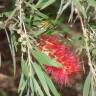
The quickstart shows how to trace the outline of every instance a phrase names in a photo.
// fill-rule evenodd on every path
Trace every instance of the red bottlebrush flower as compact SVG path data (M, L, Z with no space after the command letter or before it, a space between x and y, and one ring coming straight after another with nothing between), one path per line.
M51 35L51 36L44 35L40 37L40 42L38 43L44 43L43 44L43 45L41 44L41 47L40 48L42 52L47 53L48 56L55 59L56 61L62 64L63 68L57 68L53 66L51 66L45 65L45 69L47 73L54 81L61 85L66 85L70 86L71 84L70 78L74 75L76 75L80 70L79 71L78 61L76 55L71 52L70 52L69 48L67 48L64 44L60 44L56 36Z

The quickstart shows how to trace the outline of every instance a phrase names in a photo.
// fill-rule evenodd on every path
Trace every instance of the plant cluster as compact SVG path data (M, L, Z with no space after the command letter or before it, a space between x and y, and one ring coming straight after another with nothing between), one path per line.
M22 70L18 92L20 96L24 96L24 94L27 96L45 96L45 94L48 96L60 96L52 81L52 80L62 85L62 84L66 85L70 85L70 77L76 73L78 74L78 71L80 71L78 64L78 59L74 53L70 52L70 48L69 50L64 44L59 43L59 42L58 38L54 36L57 35L61 35L62 29L58 30L58 26L64 22L60 21L62 17L63 12L68 8L72 9L69 17L68 22L74 23L77 19L79 19L82 31L84 45L83 45L82 49L81 46L79 52L83 54L81 51L86 49L86 55L88 59L87 65L88 64L90 68L90 69L84 85L83 94L85 96L89 96L87 95L91 94L91 96L95 96L96 94L95 92L96 72L96 23L95 19L93 23L89 23L95 18L92 11L96 14L96 1L94 0L13 0L14 6L13 10L8 12L4 12L0 13L0 28L5 30L5 31L8 41L13 62L14 69L14 73L15 75L16 67L16 59L15 59L17 50L21 52L21 70ZM57 13L56 17L54 19L47 14L49 13L44 12L47 8L51 6L53 4L57 9L58 7L58 12L54 11L55 15ZM8 35L7 28L10 32L11 37ZM74 18L74 14L76 14L75 20ZM22 46L20 47L18 48L18 46ZM21 47L21 51L19 49ZM41 35L44 34L46 35ZM39 37L39 42L38 40Z

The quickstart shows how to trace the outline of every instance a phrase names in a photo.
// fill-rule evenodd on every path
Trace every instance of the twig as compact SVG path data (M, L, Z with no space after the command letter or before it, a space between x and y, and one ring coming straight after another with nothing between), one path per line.
M84 26L84 23L82 18L78 12L78 17L79 17L82 29L85 42L85 45L88 58L88 63L90 67L90 71L95 77L96 75L94 68L93 68L91 59L90 50L88 44L88 37L87 30Z

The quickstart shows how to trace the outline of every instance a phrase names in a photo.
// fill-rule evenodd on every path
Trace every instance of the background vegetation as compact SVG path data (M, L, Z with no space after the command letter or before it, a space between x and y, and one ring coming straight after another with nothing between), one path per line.
M79 91L78 91L81 95L79 96L96 96L96 42L96 0L6 0L0 0L0 33L0 63L1 67L1 71L3 67L3 71L0 74L5 72L6 70L8 72L7 66L8 65L3 63L6 61L8 63L8 61L12 63L14 65L11 69L11 75L9 76L1 75L3 79L8 78L6 79L9 84L13 82L15 80L16 82L18 77L18 82L16 83L18 87L18 91L17 87L13 85L9 86L8 88L0 82L1 89L0 94L2 94L2 96L7 96L7 94L4 90L12 87L12 91L17 93L17 91L19 96L65 96L63 92L59 90L66 90L66 87L59 88L57 87L59 86L52 82L52 81L49 77L44 70L43 65L43 64L47 64L51 66L51 65L56 67L58 68L61 66L54 60L53 60L39 50L37 48L36 41L38 37L42 34L55 35L53 34L60 36L60 37L62 41L65 45L70 45L78 56L80 60L80 63L82 67L82 72L79 74L82 74L81 81L81 82L78 87L79 87ZM5 50L9 50L10 48L10 53L6 52L5 51ZM67 96L69 96L69 92L67 92ZM10 58L7 58L7 54L10 57ZM8 80L13 80L9 83ZM11 66L10 63L8 66ZM6 44L8 45L6 48ZM6 43L3 42L6 41ZM8 39L3 39L6 38ZM77 87L76 90L78 89ZM11 57L10 56L11 53Z

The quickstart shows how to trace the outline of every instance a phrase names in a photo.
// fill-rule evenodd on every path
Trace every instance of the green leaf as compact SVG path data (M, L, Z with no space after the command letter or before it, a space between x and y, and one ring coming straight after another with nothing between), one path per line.
M34 87L34 83L33 79L35 79L30 77L30 82L29 83L31 91L32 96L34 96L34 90L35 92Z
M33 80L34 81L34 88L36 93L40 95L39 96L44 96L43 92L42 91L39 84L38 84L38 82L36 81L36 79ZM38 95L37 96L38 96Z
M87 0L89 6L93 6L95 9L96 5L96 0Z
M42 4L43 2L44 4L44 0L38 0L37 4L36 5L37 8L41 6ZM46 3L46 0L45 1Z
M21 74L20 82L19 83L18 91L19 93L23 84L23 80L24 82L23 77L25 75Z
M81 5L80 0L74 0L73 3L74 1L73 5L74 4L78 11L82 14L84 18L87 18L86 12L84 6L82 6L82 3Z
M45 5L40 8L43 9L47 7L55 2L55 0L49 0L44 4Z
M18 96L22 96L22 95L27 84L27 80L24 79L24 75L22 73L19 85L18 91L20 95Z
M10 50L12 58L14 71L14 76L16 72L16 61L15 54L16 56L14 47L12 37L13 32L11 31L10 30L11 35L11 39L10 41L10 36L8 34L7 30L5 28L5 31L7 38ZM7 22L6 21L6 23L7 23Z
M89 92L91 83L91 79L90 72L85 81L83 92L83 96L89 96Z
M22 69L22 71L27 78L28 76L29 70L28 65L28 61L23 60L21 65Z
M60 64L54 60L50 58L44 53L40 52L42 51L36 50L32 50L32 53L33 55L41 65L45 64L51 66L60 67L58 68L62 67L61 64Z
M54 0L39 0L36 5L37 8L43 9L47 7L56 1Z
M60 95L54 85L50 78L44 73L46 80L47 83L49 88L50 88L51 91L54 96L60 96Z
M61 31L65 33L63 34L69 34L71 31L71 29L66 26L65 26L63 30Z
M40 81L43 88L45 92L48 96L51 96L49 92L49 88L48 87L44 76L43 71L40 66L36 63L33 63L32 65Z
M48 19L49 17L41 12L36 8L34 4L31 4L25 1L23 2L32 9L34 9L36 14L44 19Z
M39 29L41 29L33 33L33 35L35 37L39 36L40 34L44 33L47 29L45 29L43 27ZM42 29L42 30L41 30Z
M13 46L16 52L17 52L17 48L18 44L17 38L15 32L12 32L12 35L11 35Z
M95 93L96 95L94 88L94 81L92 76L91 81L91 96L96 96Z
M95 47L92 51L92 55L96 56L96 50Z

